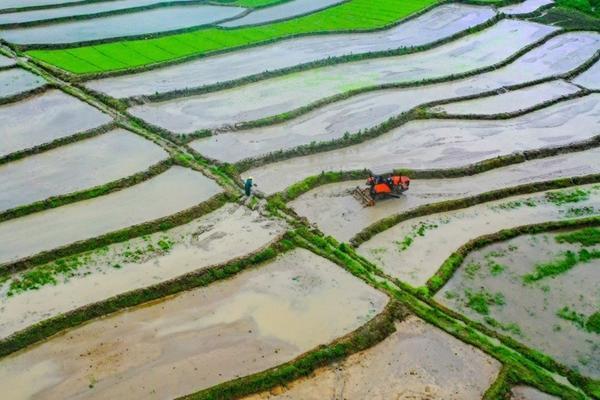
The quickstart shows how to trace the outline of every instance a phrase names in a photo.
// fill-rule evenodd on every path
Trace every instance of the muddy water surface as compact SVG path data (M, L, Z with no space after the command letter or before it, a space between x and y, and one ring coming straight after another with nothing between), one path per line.
M314 12L345 1L346 0L321 0L317 1L311 0L293 0L269 7L258 9L245 16L232 21L226 22L219 25L227 28L267 23L268 22L291 18L297 16Z
M6 57L2 55L0 55L0 67L6 67L11 66L16 64L15 60L14 60L11 58Z
M132 36L176 30L194 26L199 26L234 17L244 12L247 9L236 7L226 7L206 5L182 5L165 7L85 20L64 22L36 27L0 30L0 36L7 41L18 44L55 44L74 43L120 37Z
M354 170L368 169L376 173L388 172L398 168L425 169L441 169L459 167L520 151L560 146L589 139L600 133L600 94L593 94L567 101L511 119L499 120L471 120L433 119L412 121L374 139L363 143L327 152L295 158L252 169L247 173L254 177L259 189L267 193L277 192L302 179L327 171ZM294 177L293 183L288 177Z
M0 71L0 99L13 96L36 89L45 85L46 81L42 78L27 71L20 68L13 68Z
M91 238L148 221L174 214L199 204L222 190L217 184L200 173L189 169L176 166L161 174L137 185L103 196L36 213L0 224L0 264L13 261L75 242Z
M546 200L544 193L513 197L493 202L473 206L468 208L412 219L402 222L379 234L358 247L359 253L376 263L387 273L415 286L424 285L450 255L461 246L470 240L483 235L518 226L576 217L579 210L584 216L600 213L600 185L581 187L589 192L589 199L573 204L565 204L558 206Z
M382 32L334 35L332 34L291 39L272 44L205 58L146 72L97 80L86 83L87 87L118 98L145 95L202 86L233 80L267 71L272 71L331 57L393 49L430 43L484 22L496 15L492 8L473 6L461 4L445 4L417 17Z
M354 133L374 127L419 105L430 102L477 94L498 89L508 85L522 84L530 81L568 72L584 63L600 48L600 35L582 32L561 35L552 39L503 68L473 77L450 82L405 89L396 89L370 92L328 105L287 122L266 127L223 133L191 142L191 147L208 157L228 162L237 162L246 158L263 156L274 151L290 149L301 145L341 138L345 133ZM561 82L553 82L522 93L486 98L483 105L488 112L501 109L518 109L526 104L529 107L558 96L579 90L576 86ZM480 108L469 108L476 114ZM524 73L517 70L529 71Z
M5 128L0 135L0 156L4 156L10 153L26 149L98 127L111 121L110 116L58 90L50 90L40 95L7 105L0 106L0 119Z
M42 200L52 196L62 195L86 189L120 179L145 170L156 163L169 157L162 148L139 136L122 129L117 129L108 133L69 145L63 146L14 162L0 166L0 212L16 207Z
M557 80L496 95L473 100L464 101L453 103L433 108L433 111L456 115L488 115L517 112L528 109L537 105L563 97L581 91L578 87L562 80Z
M293 383L280 394L264 393L246 398L246 400L274 399L305 400L339 399L350 400L377 399L419 399L470 400L480 399L485 391L494 380L500 370L500 363L478 350L459 341L453 337L415 317L410 317L405 321L396 323L396 332L379 344L365 351L353 355L341 362L317 371L315 375Z
M488 191L502 189L529 183L591 174L600 172L600 148L585 151L530 161L463 178L420 180L412 180L410 190L400 198L379 201L375 207L364 207L352 196L351 191L358 186L365 188L365 180L343 182L321 186L309 191L290 203L294 210L314 223L324 232L345 242L368 226L391 215L408 211L422 205L471 196Z
M112 245L107 248L80 255L78 259L81 264L77 270L62 274L55 274L56 283L43 286L37 289L20 292L11 288L15 281L23 279L23 273L14 274L0 289L2 304L0 308L0 337L4 337L44 319L132 290L163 282L189 272L224 263L235 258L248 255L278 239L287 228L280 220L269 220L244 207L228 204L216 211L177 228L121 243ZM43 270L52 264L33 269Z
M438 301L496 330L547 354L569 367L595 379L600 378L600 348L597 334L589 331L583 325L589 316L599 311L600 297L600 287L597 282L600 277L600 259L593 259L588 262L579 262L565 272L529 283L524 280L525 275L534 273L538 264L563 260L567 251L577 254L584 249L589 252L600 252L600 245L584 246L577 244L559 243L556 239L560 232L547 234L524 235L508 241L494 244L473 252L466 257L461 267L436 297ZM504 304L491 304L488 311L469 307L468 295L479 292L489 293L495 296L502 296ZM557 316L566 306L568 314L575 313L582 324Z
M183 134L214 127L262 118L289 111L328 97L364 87L397 82L411 82L429 78L441 77L474 70L500 62L524 47L537 41L552 32L555 28L534 23L512 20L503 20L488 29L433 49L416 54L394 57L387 57L319 68L262 81L232 89L208 94L133 107L129 110L135 115L161 127Z
M327 343L359 327L383 309L387 301L387 296L366 285L336 265L305 250L297 249L262 267L241 274L233 278L143 307L139 307L96 321L58 336L47 342L0 361L0 388L4 394L15 400L33 396L37 399L76 398L81 399L158 399L173 398L242 376L261 371L289 360L323 343Z

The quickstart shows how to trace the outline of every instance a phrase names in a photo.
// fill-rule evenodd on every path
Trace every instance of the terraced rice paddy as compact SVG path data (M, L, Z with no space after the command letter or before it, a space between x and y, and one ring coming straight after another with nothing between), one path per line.
M321 68L243 86L225 91L133 107L129 110L132 114L153 124L177 133L188 134L200 130L255 120L291 111L329 97L373 86L438 78L453 74L464 73L493 65L504 60L511 55L551 33L554 29L537 24L505 20L483 31L454 42L418 54L396 57L389 57Z
M592 2L563 0L440 2L432 0L224 0L201 1L125 0L6 0L0 3L0 391L2 400L81 399L515 400L600 399L600 274L600 102L599 84L600 32ZM410 178L408 190L381 194L391 173Z
M476 196L489 191L506 189L535 182L549 181L563 178L583 176L593 174L600 170L600 150L592 149L586 151L566 154L526 162L493 170L472 176L442 179L413 179L410 196L404 196L400 199L381 201L377 207L363 207L352 195L352 190L358 186L364 186L365 179L330 184L315 188L289 203L295 211L317 225L323 232L344 241L348 241L355 235L375 222L395 214L405 213L428 204Z
M585 210L583 215L588 215L587 211L594 215L600 207L600 187L596 185L579 188L589 194L587 198L576 204L566 203L559 205L552 201L546 193L518 196L470 207L464 209L411 219L400 223L372 238L358 247L359 253L381 266L385 272L414 286L424 285L450 255L463 244L480 236L519 226L576 217L580 210ZM576 189L563 189L567 193Z
M0 37L13 43L22 45L45 44L60 44L77 43L132 36L138 36L158 32L174 31L191 27L204 25L234 17L244 12L244 8L195 5L185 5L181 6L165 7L86 20L58 23L47 26L18 28L7 30L0 30Z
M219 186L201 174L189 169L178 167L173 168L145 182L101 197L76 203L13 220L0 224L0 265L73 243L174 214L197 205L220 192Z
M156 145L122 129L117 129L108 133L20 160L0 167L0 212L55 196L62 195L101 185L145 170L162 160L168 158L168 154Z
M519 340L552 356L566 365L596 379L600 376L600 351L597 340L598 333L585 323L590 316L599 311L600 292L594 278L598 276L600 246L593 244L568 243L560 239L576 232L587 232L582 230L521 236L508 241L487 246L468 255L461 267L436 298L440 302ZM502 298L501 304L496 303L479 307L473 299L480 293L489 293L496 298ZM552 264L565 266L566 270L555 268L552 273L546 274ZM574 258L573 263L563 264L563 260Z
M33 396L40 398L70 397L145 398L149 392L161 398L172 398L240 376L266 369L298 355L322 343L326 343L359 327L382 309L387 301L386 296L362 283L333 264L305 250L298 250L281 257L265 266L213 286L185 293L150 306L131 310L87 325L24 353L8 357L0 368L0 387L12 397ZM14 379L27 379L29 386L14 385Z
M225 54L140 73L91 81L86 83L86 87L118 98L145 96L194 88L235 80L269 71L274 71L326 59L330 57L340 57L355 54L383 51L428 44L440 40L487 21L494 16L494 11L488 7L479 7L455 4L448 4L433 9L420 16L384 31L369 33L332 35L291 39L273 44Z
M410 122L368 142L320 154L311 155L271 164L250 170L248 174L255 177L260 184L259 188L268 194L283 190L292 183L286 177L293 176L296 181L326 171L369 169L375 173L384 173L400 168L423 169L439 169L460 167L516 152L562 146L591 139L598 134L599 123L600 95L592 94L585 97L567 101L521 116L505 120L474 121L462 120L429 120Z
M0 146L0 156L5 156L11 153L25 150L97 128L103 125L110 123L112 119L107 115L81 101L58 90L49 90L43 94L10 104L0 106L0 118L5 129L2 133L2 140Z

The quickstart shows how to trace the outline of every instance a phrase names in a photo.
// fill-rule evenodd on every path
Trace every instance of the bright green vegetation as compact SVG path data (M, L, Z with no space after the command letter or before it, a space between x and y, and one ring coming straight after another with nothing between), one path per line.
M595 245L600 244L600 228L591 227L569 233L557 235L554 239L559 243L569 243L571 244L578 243L584 246L591 246Z
M438 227L438 225L434 223L420 222L418 224L413 226L413 230L409 234L404 237L402 241L397 241L395 242L398 246L399 251L403 251L410 247L416 237L424 237L426 232L429 230L434 229Z
M175 60L192 56L199 56L221 51L268 42L292 36L318 33L371 30L386 27L409 15L435 4L436 0L351 0L351 1L302 17L265 25L232 29L210 28L144 40L133 40L67 49L45 50L33 50L26 53L37 59L76 74L98 73L140 67Z
M501 306L505 304L505 299L504 295L500 292L493 294L484 289L480 289L478 292L474 292L469 289L465 290L465 295L467 299L467 306L475 311L480 314L485 315L489 314L489 306Z
M575 311L571 309L567 306L565 306L557 312L557 316L565 320L569 321L573 323L580 328L584 328L586 319L584 315Z
M526 283L531 283L549 277L553 277L561 274L571 269L579 263L585 263L600 258L600 250L594 250L590 251L586 249L582 249L577 253L570 251L566 251L561 258L545 263L537 264L534 272L523 276L523 281Z
M586 329L591 332L595 333L600 334L600 311L597 311L589 317L586 323Z
M546 199L550 202L558 206L569 203L575 203L587 200L591 191L582 189L576 188L578 189L569 190L555 191L546 193Z
M562 7L573 9L595 17L600 19L600 0L556 0L556 4Z
M59 259L53 262L36 267L11 278L6 279L8 286L7 296L12 296L26 291L39 289L43 286L51 284L54 285L58 284L58 277L65 279L69 279L81 274L86 275L92 273L89 269L82 273L77 271L84 267L89 267L97 263L99 256L106 256L109 251L108 247L105 246L93 251ZM143 244L132 248L130 244L120 252L110 255L111 259L121 261L112 263L112 267L116 269L121 269L122 265L120 262L126 263L139 263L152 256L156 255L169 253L172 249L175 243L172 239L163 235L155 242L148 236L143 236Z
M572 8L560 7L555 7L546 11L540 16L532 18L531 20L536 22L559 26L567 29L590 30L600 30L599 18L579 11Z

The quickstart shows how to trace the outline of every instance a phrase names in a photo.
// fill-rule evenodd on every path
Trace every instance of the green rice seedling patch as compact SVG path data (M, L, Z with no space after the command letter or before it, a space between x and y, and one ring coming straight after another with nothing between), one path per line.
M600 311L597 311L588 318L586 322L586 329L591 332L593 332L597 334L600 334Z
M480 289L479 291L475 292L467 288L464 293L467 300L466 305L478 313L485 315L489 314L490 310L490 306L502 306L506 304L505 297L501 292L491 293L485 289Z
M352 31L365 31L387 27L408 16L435 4L437 0L351 0L351 1L305 16L289 20L263 25L230 29L211 28L148 39L143 39L64 49L27 51L27 55L75 74L99 73L140 67L152 64L167 62L186 57L205 55L217 51L223 51L245 46L253 46L262 43L299 35ZM123 53L123 49L127 49L129 53Z
M502 323L491 317L485 317L484 320L485 323L494 328L496 328L504 332L509 332L513 334L518 336L522 335L522 331L518 324L512 322L506 323Z
M582 330L585 326L586 319L584 314L576 312L576 311L571 309L567 306L566 306L557 311L557 316L565 320L569 321L573 323Z
M427 231L438 228L440 226L436 223L424 222L420 222L412 226L412 231L407 234L402 240L393 242L397 245L399 251L404 251L409 248L417 237L424 237ZM442 223L447 223L448 221L443 220Z
M547 192L546 195L546 199L550 202L558 206L570 203L575 203L587 200L589 199L590 191L585 189L577 188L575 189L563 190Z
M580 244L584 246L591 246L595 245L600 244L600 228L592 227L587 228L573 232L562 234L557 235L555 238L558 243L568 243L572 244L576 243Z

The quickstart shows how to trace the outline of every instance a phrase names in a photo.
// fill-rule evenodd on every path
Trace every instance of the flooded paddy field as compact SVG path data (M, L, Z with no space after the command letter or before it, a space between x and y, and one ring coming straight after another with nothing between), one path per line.
M358 247L358 252L379 266L387 273L414 286L424 285L450 255L461 246L470 240L483 235L518 226L576 217L593 215L600 213L600 185L587 185L553 192L568 194L579 189L586 194L579 202L559 204L552 201L552 197L545 192L515 197L477 205L463 209L411 219L400 223L383 232L376 235Z
M518 112L552 100L577 93L581 88L562 80L556 80L492 96L471 100L452 103L434 108L433 111L437 112L441 112L453 115L489 115Z
M598 61L587 70L573 80L573 83L583 86L591 90L600 90L600 61Z
M0 156L4 156L8 154L41 145L82 132L97 128L112 121L110 116L83 102L58 90L53 89L36 96L10 104L0 106L0 119L7 131L1 133Z
M541 8L549 5L555 2L552 0L525 0L525 1L499 8L499 11L505 14L510 15L514 15L529 14L534 12Z
M155 177L134 186L103 196L36 213L0 224L0 265L42 252L70 244L77 241L88 239L131 226L171 215L199 204L222 191L218 185L200 173L186 168L176 166Z
M0 4L0 11L19 8L34 7L49 6L57 4L65 4L69 3L78 2L82 0L3 0Z
M598 341L600 314L600 289L597 278L600 271L600 228L588 228L581 230L521 236L510 240L489 245L468 255L461 266L444 288L436 296L436 300L501 333L508 335L532 348L539 350L580 373L595 379L600 378L600 345Z
M220 26L230 28L243 26L260 24L289 18L310 13L341 3L346 0L322 0L318 1L310 0L292 0L269 7L258 9L240 18L219 24Z
M12 59L4 56L2 55L0 55L0 68L8 67L12 66L16 64L15 60Z
M252 169L246 173L254 177L259 189L269 194L277 192L309 176L317 175L323 171L341 171L369 169L375 173L386 173L398 168L425 169L437 169L459 167L515 152L560 146L589 139L598 134L600 118L600 94L593 94L564 102L518 117L504 120L421 120L409 122L372 140L344 148L291 159ZM294 176L294 182L290 182L289 176Z
M289 203L296 212L318 226L321 231L343 241L348 241L355 235L372 224L392 215L409 211L422 205L473 196L482 193L530 183L600 173L600 148L590 150L523 162L518 164L496 169L476 175L458 178L436 179L413 179L409 190L402 198L379 201L375 207L365 207L353 197L352 192L357 186L366 188L364 179L330 184L315 188Z
M76 192L123 178L148 169L152 165L168 158L168 153L157 145L137 135L122 129L116 129L108 133L28 157L21 160L0 166L0 212L55 196Z
M14 398L34 397L40 399L73 398L120 398L137 399L178 397L238 377L261 371L290 360L320 344L327 343L361 326L382 310L388 300L386 296L358 280L334 264L305 250L296 249L261 267L242 273L231 279L94 321L55 337L46 342L5 358L0 366L0 386L4 394Z
M353 355L343 361L321 369L311 376L291 384L279 394L264 393L248 397L244 400L262 400L266 399L299 400L341 399L350 400L375 399L437 399L460 400L480 399L487 388L493 383L500 369L500 363L474 348L463 343L446 333L437 329L417 318L412 316L401 322L396 322L396 331L382 342L367 350Z
M0 70L0 100L21 94L44 86L46 82L44 79L25 70L20 68L11 68L4 70Z
M61 262L54 262L34 268L28 271L14 274L0 286L0 296L2 304L0 308L0 339L50 317L133 290L154 285L185 274L212 266L226 263L234 259L252 254L278 239L285 232L286 226L282 221L269 219L242 206L227 204L219 209L182 226L68 258L66 263L73 267L59 273ZM48 276L45 281L32 278L39 275Z
M115 11L126 10L130 8L145 7L168 2L172 0L114 0L106 2L96 2L89 4L83 4L64 7L25 11L10 13L0 14L0 25L27 23L38 21L43 21L61 18L91 15ZM177 0L185 2L193 0ZM60 3L67 3L62 1Z
M146 34L169 31L208 24L218 21L234 17L244 12L245 8L204 5L181 5L133 12L119 15L108 16L85 20L65 22L36 27L9 29L0 30L0 37L9 42L16 44L54 44L75 43L121 37L142 35Z
M421 104L491 91L510 85L520 84L568 72L583 64L600 48L600 35L584 32L564 34L551 39L539 47L527 53L505 67L470 78L413 88L384 90L365 93L325 106L289 121L270 126L223 133L191 142L191 147L207 157L227 162L237 162L247 158L259 157L278 150L288 150L301 145L342 138L346 133L353 133L372 128ZM542 91L553 93L561 91L566 92L579 89L575 86L562 82L544 85ZM532 97L528 94L520 98L534 105L545 100L542 98ZM496 104L494 97L487 97L486 103ZM525 68L530 72L516 73Z
M132 107L130 113L160 127L182 134L263 118L290 111L323 99L357 89L390 83L412 82L467 72L490 66L502 61L527 46L545 37L556 29L551 27L524 21L504 20L487 29L433 49L416 54L367 60L318 68L258 82L218 92Z
M276 43L191 61L181 64L139 73L90 81L84 85L89 88L117 98L149 95L204 86L222 82L234 80L268 71L272 71L333 57L394 49L431 43L487 21L496 14L491 8L456 4L448 4L437 7L418 17L381 32L331 35L312 37L295 38Z

